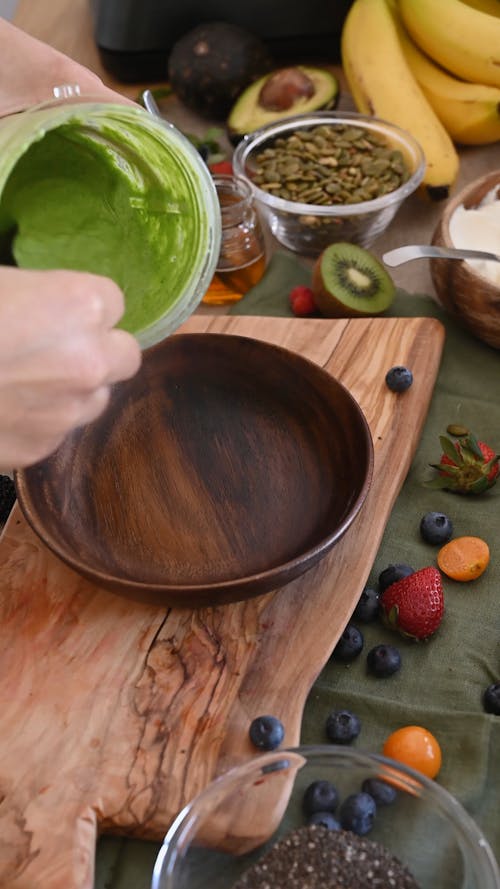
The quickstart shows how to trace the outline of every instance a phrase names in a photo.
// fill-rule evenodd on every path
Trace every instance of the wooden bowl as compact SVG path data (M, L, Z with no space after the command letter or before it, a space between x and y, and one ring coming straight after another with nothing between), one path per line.
M441 259L431 259L430 270L437 297L442 306L455 317L466 328L477 337L496 349L500 348L500 287L476 272L470 264L464 261ZM500 170L496 170L472 182L447 203L433 236L432 243L440 246L453 247L450 232L450 220L455 210L462 204L467 208L478 206L481 201L496 185L500 185Z
M373 450L369 428L357 403L343 386L319 366L283 348L244 337L221 334L179 334L147 352L138 376L114 388L109 408L96 422L72 433L53 456L15 475L19 503L29 523L45 544L66 563L98 585L134 599L170 606L205 606L243 599L277 588L306 571L331 549L354 519L368 492L373 467Z

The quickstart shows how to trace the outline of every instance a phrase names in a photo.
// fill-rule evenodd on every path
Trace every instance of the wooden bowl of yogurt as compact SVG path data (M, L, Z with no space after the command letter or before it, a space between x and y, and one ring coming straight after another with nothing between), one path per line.
M492 347L500 349L500 263L492 261L432 259L429 264L437 298L443 307L474 335ZM470 183L452 199L448 202L434 233L432 243L439 246L477 249L500 254L500 168Z

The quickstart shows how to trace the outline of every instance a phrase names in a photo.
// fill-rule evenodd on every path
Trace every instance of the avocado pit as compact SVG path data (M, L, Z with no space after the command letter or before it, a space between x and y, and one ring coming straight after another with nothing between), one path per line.
M284 111L290 109L300 97L311 98L315 91L314 83L306 73L297 67L288 67L276 71L265 80L258 97L258 104L264 109L270 111Z

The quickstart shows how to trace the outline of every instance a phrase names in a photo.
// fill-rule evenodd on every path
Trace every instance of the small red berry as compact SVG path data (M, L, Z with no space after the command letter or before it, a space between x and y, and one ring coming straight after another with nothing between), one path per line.
M312 288L302 285L298 285L292 289L289 295L289 300L292 312L295 316L302 317L306 317L315 313L317 309L314 299Z
M233 175L233 167L231 161L223 160L209 165L210 172L213 174L220 174Z
M442 584L440 572L434 566L428 566L396 581L384 590L380 598L380 606L384 620L391 627L398 630L404 635L419 639L425 639L432 635L439 627L444 613L444 601Z

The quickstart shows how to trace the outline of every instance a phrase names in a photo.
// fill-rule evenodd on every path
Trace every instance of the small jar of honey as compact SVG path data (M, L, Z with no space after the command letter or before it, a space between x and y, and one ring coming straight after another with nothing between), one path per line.
M264 235L253 200L251 186L241 177L219 174L214 176L214 182L220 204L222 233L220 252L214 276L202 302L207 305L225 305L237 302L262 278L266 264Z

